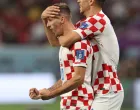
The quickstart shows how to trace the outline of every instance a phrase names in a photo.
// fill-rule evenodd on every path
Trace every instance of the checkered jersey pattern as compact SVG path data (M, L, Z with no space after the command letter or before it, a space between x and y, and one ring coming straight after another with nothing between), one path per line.
M98 44L94 43L93 45L92 43L92 46L94 54L93 59L94 57L93 68L93 72L92 70L93 78L92 76L93 80L93 83L92 81L93 86L94 94L105 94L109 92L110 91L117 93L117 92L122 91L123 91L123 88L121 83L117 75L117 71L116 66L111 65L110 60L107 55L103 52L102 48L101 47L100 48Z
M63 82L64 83L69 80L73 77L75 73L74 72L74 66L81 66L86 67L86 70L84 82L82 85L75 89L69 92L62 95L61 94L62 99L61 104L61 108L71 110L81 110L81 107L87 108L91 108L90 107L94 98L93 93L93 89L91 83L91 67L88 66L91 65L89 61L92 61L93 51L92 46L91 46L89 41L87 40L81 40L83 41L76 42L70 49L62 47L60 49L59 54L60 66L61 74L61 78ZM90 109L85 109L88 110Z
M119 91L122 91L123 89L119 79L118 78L115 67L105 64L102 64L102 70L97 72L96 78L93 86L94 89L94 93L97 94L97 93L100 94L105 94L109 92L110 90L116 93Z
M99 13L93 16L87 17L87 18L80 21L76 24L76 30L73 31L77 32L81 37L81 39L90 39L90 40L93 44L93 48L94 54L93 59L94 57L93 68L93 73L92 82L95 95L96 94L105 94L109 92L110 91L116 92L121 91L123 91L122 85L117 76L117 71L116 67L118 63L119 59L119 48L117 38L113 28L109 19L101 10Z
M89 41L87 40L83 40L80 42L78 42L73 45L70 50L71 50L74 57L73 64L73 66L82 66L87 67L87 60L90 54L90 57L93 53L93 50L91 45ZM83 58L78 58L77 54L76 56L77 52L76 54L77 51L83 51L84 55L83 54Z
M104 18L105 16L103 12L102 11L97 14L93 16L91 16L86 19L84 19L80 21L75 25L77 29L75 30L74 31L78 33L81 37L83 39L87 37L89 38L93 38L93 37L98 35L102 33L104 31L106 23L106 20Z
M90 100L81 96L77 96L79 97L62 97L61 102L61 110L90 110L91 108L91 104L93 101L94 100ZM77 104L78 102L78 106Z

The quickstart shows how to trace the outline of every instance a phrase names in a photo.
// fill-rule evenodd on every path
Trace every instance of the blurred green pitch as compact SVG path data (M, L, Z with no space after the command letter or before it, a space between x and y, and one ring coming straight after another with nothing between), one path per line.
M37 105L0 105L0 110L60 110L60 100L58 99L55 103L51 104ZM120 110L133 110L135 109L129 108L123 108ZM39 108L41 109L35 109L35 107Z

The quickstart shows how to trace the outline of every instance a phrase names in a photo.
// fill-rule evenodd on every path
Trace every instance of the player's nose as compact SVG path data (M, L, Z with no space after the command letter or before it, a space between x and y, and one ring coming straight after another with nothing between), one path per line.
M47 25L47 27L50 27L50 22L48 20Z

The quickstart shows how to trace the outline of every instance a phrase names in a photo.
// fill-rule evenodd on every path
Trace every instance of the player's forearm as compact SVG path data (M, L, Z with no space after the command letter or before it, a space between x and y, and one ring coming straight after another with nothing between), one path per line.
M73 90L74 89L78 88L79 86L83 84L84 81L86 68L84 67L74 67L75 74L74 75L70 80L68 80L63 84L61 84L63 85L55 89L49 91L49 93L45 92L44 93L41 98L43 99L41 100L47 100L55 97L68 92Z
M39 90L39 94L40 94L42 100L47 100L52 98L50 95L51 92L54 91L62 86L62 80L61 79L59 80L51 87L47 89L46 88Z
M62 86L62 80L61 79L57 81L52 87L48 88L48 89L50 92L53 91Z
M60 87L52 91L51 92L50 97L52 97L52 98L60 95L68 92L73 90L74 89L75 89L80 86L83 82L84 80L81 78L82 77L77 75L75 76L71 79L67 81Z
M47 94L46 96L45 94L41 96L41 98L42 100L46 100L56 97L60 95L68 92L76 88L82 84L83 82L82 78L80 77L82 76L74 76L73 78L65 82L61 87L51 90L50 89L49 95Z
M58 39L61 46L65 47L69 47L76 42L82 39L81 38L77 33L76 33L72 31L73 32L69 32L67 35L59 37Z
M58 38L56 38L54 34L46 25L46 22L43 18L42 20L44 27L46 35L51 46L60 46Z

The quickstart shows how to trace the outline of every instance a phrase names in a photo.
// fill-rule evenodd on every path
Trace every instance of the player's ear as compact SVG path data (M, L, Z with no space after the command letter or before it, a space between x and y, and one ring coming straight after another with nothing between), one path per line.
M60 21L63 25L65 21L65 17L63 16L62 15L60 20L62 21Z
M89 0L89 5L94 5L92 4L96 1L94 0Z

